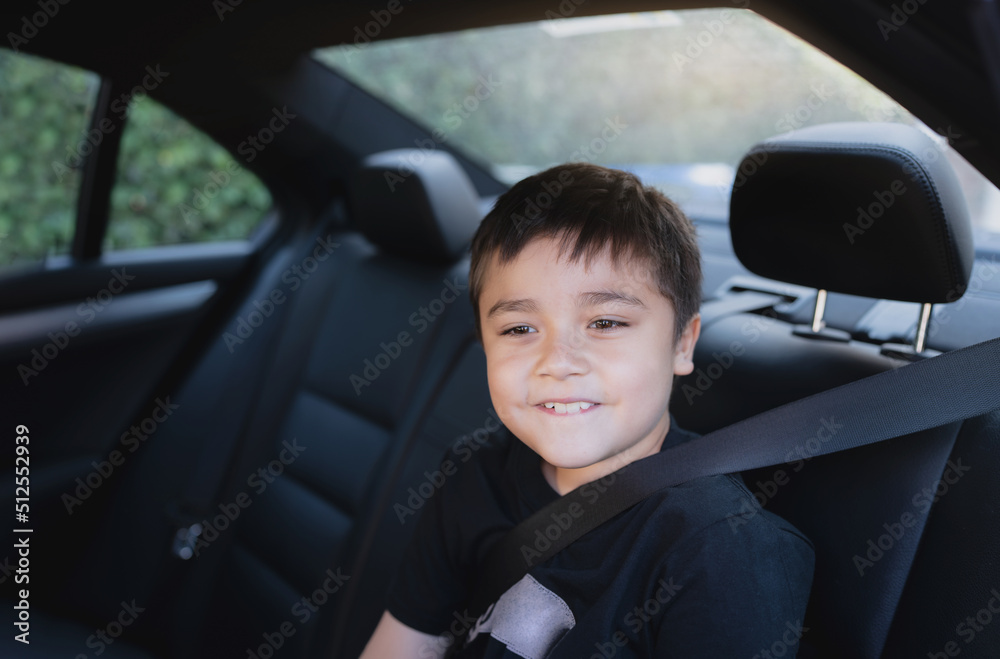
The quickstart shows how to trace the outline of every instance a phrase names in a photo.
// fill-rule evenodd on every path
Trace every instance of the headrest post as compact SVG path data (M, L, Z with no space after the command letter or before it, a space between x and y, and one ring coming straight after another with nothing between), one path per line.
M827 298L827 290L818 288L813 318L811 326L811 330L815 333L819 333L825 326L825 322L823 320Z
M921 307L914 346L914 350L916 354L923 353L925 349L926 339L933 304L929 303L923 303Z

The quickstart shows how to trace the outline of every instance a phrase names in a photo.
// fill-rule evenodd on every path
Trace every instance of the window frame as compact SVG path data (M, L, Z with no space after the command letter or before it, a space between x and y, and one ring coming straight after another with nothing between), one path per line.
M75 263L99 260L102 253L101 248L110 218L111 192L114 183L121 140L127 123L127 114L120 116L111 113L111 101L128 91L108 78L101 77L101 82L87 134L97 129L103 136L100 142L86 158L81 173L81 183L78 193L73 241L70 256ZM104 122L111 122L112 129L102 130Z
M87 138L92 151L82 158L75 200L68 210L73 213L68 251L57 255L46 254L37 259L20 263L0 264L0 279L5 281L32 273L56 271L98 264L110 254L137 250L104 250L104 243L112 218L112 196L117 180L122 141L129 124L130 111L112 110L116 100L130 95L132 87L92 70L83 68L86 73L97 79L98 87L85 128L87 137L97 132L102 136L95 142ZM186 246L201 245L200 253L207 254L213 250L205 247L214 243L224 245L220 253L230 254L235 243L247 243L251 252L256 252L274 236L280 223L275 193L264 180L256 177L272 198L270 210L265 210L252 233L241 239L218 239L179 244L151 245L137 249L141 251L169 248L172 254ZM55 67L81 67L44 55L30 55ZM194 127L207 140L229 152L210 135ZM177 115L180 120L188 122L183 116Z

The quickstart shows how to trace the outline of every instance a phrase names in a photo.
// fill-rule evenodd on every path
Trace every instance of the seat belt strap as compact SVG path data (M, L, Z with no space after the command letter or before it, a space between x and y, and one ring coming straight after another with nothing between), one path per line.
M815 437L820 428L826 427L830 438L817 451L807 450L811 457L847 450L982 415L1000 408L1000 337L868 377L778 407L627 465L601 481L606 490L595 500L592 489L582 486L557 499L520 523L490 549L469 609L477 618L507 590L527 574L530 568L548 560L575 540L654 493L700 477L740 472L789 462L801 456L807 439ZM549 525L554 515L563 520L573 506L573 523L543 552L534 547L535 532Z

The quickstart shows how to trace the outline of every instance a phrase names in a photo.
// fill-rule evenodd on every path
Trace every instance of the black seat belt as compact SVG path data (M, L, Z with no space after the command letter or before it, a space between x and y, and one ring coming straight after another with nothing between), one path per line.
M478 618L534 566L545 562L580 537L657 492L700 477L740 472L790 462L825 421L837 429L817 451L808 451L811 457L847 450L968 419L1000 409L1000 337L849 383L768 411L632 463L601 480L605 490L595 501L593 489L582 486L557 499L516 526L490 549L468 611ZM569 527L543 551L535 546L536 532L550 526L553 518L566 519L568 514L573 521Z

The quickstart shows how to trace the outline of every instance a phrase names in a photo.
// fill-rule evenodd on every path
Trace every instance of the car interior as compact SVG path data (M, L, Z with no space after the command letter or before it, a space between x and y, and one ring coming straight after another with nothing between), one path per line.
M64 242L7 258L6 235L57 220L24 216L11 191L0 196L0 348L3 432L30 437L30 523L20 517L0 560L11 623L0 648L9 657L358 657L378 620L421 509L440 486L435 471L449 448L471 456L498 431L468 293L469 243L483 215L510 184L542 166L505 173L407 110L423 101L381 95L346 64L332 67L317 52L389 62L376 43L540 22L552 30L592 17L654 11L660 29L679 16L721 43L728 23L693 12L751 12L835 59L913 113L914 122L841 120L780 127L742 146L712 204L681 198L698 231L706 278L695 372L675 382L671 410L680 426L703 434L823 391L1000 336L1000 208L994 183L1000 182L1000 9L992 2L799 1L669 2L354 3L265 0L153 3L16 0L0 10L9 45L0 61L0 88L29 90L16 62L37 58L93 72L93 95L72 145L18 128L45 109L20 109L12 92L0 92L2 130L26 152L46 153L38 179L15 178L28 167L0 153L0 172L31 198L62 185L61 162L74 171ZM784 463L742 473L757 502L794 523L816 546L816 569L798 657L994 657L1000 647L1000 411L818 458L816 449L852 409L835 409ZM120 100L160 105L212 140L223 156L179 193L192 204L117 193L134 147ZM172 216L233 228L222 204L251 173L266 190L248 230L201 242L133 243L115 223L116 208L170 203ZM431 95L451 69L430 63L430 78L391 83ZM193 167L163 157L148 165L152 176ZM576 142L592 144L597 131L567 127ZM983 180L982 198L969 193L967 170ZM17 640L17 621L30 620L30 645ZM465 87L468 100L490 86L487 77ZM29 566L16 543L29 536L31 549ZM520 140L545 141L529 124Z

